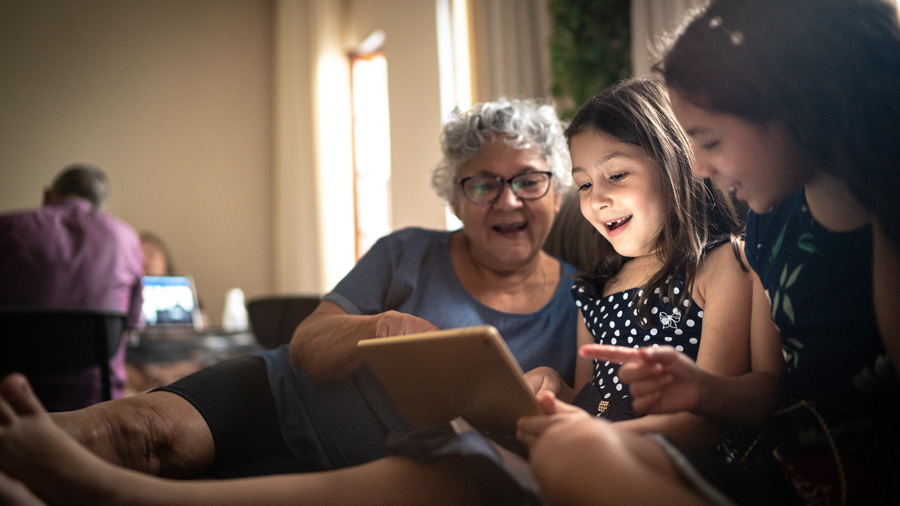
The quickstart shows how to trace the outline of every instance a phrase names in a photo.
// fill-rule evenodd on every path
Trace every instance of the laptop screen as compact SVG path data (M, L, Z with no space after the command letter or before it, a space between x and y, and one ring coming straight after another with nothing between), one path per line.
M197 310L197 300L193 282L189 276L145 276L142 280L142 293L143 297L142 314L147 327L174 327L178 326L193 327L195 323Z

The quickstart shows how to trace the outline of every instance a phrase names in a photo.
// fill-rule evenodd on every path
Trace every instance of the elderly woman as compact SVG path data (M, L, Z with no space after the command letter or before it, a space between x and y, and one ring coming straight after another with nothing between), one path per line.
M525 371L542 365L554 368L571 384L574 372L577 314L569 289L575 269L541 251L570 175L560 123L551 107L526 100L500 100L455 113L444 125L441 141L445 158L434 172L434 186L464 224L457 232L406 228L381 239L296 330L291 345L217 364L154 392L52 416L74 438L108 461L148 473L172 477L207 475L221 477L340 469L386 457L387 434L409 429L401 415L356 351L357 341L436 329L482 324L496 325Z

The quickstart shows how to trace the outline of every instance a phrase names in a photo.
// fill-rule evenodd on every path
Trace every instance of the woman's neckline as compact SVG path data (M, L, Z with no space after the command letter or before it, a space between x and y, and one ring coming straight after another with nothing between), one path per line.
M554 298L559 288L563 269L561 262L540 251L535 261L540 263L535 267L535 273L530 275L540 277L541 290L539 294L526 294L525 299L531 301L537 300L541 304L528 306L520 303L512 304L505 304L501 302L496 304L488 303L496 296L498 301L504 296L503 291L486 288L488 283L481 283L478 269L465 243L457 245L460 258L454 259L454 238L458 233L461 237L456 239L464 242L468 239L463 236L463 230L458 230L449 235L447 251L454 277L459 285L466 294L486 308L508 315L531 315L545 309ZM458 266L457 262L467 262L466 266ZM520 307L525 310L512 310L514 306ZM460 267L467 269L461 275ZM522 293L510 297L517 296L522 297Z

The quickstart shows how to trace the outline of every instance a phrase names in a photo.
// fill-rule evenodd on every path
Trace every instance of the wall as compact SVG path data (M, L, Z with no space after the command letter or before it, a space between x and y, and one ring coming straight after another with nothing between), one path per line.
M30 1L0 0L0 212L39 205L42 188L67 164L79 160L101 166L112 179L112 193L108 210L140 230L153 230L167 241L180 270L194 275L205 308L213 324L220 322L226 289L239 285L249 297L275 292L323 293L352 267L352 221L347 221L349 112L339 101L347 76L339 61L375 29L385 30L391 106L393 226L443 227L443 206L430 187L430 172L439 157L440 112L434 1L413 0L40 0Z
M437 56L436 11L434 2L417 0L276 0L276 95L275 170L276 290L322 293L338 282L355 263L352 197L352 162L350 94L347 55L376 29L385 31L388 68L392 173L392 227L396 229L412 225L436 228L444 227L444 206L430 187L430 172L440 158L438 140L441 123ZM295 226L311 219L315 224L312 231ZM308 65L302 71L290 65L305 58Z
M96 164L108 172L113 185L109 211L141 230L153 230L166 240L181 271L194 275L210 320L219 323L226 289L239 285L249 297L276 292L322 293L334 285L353 264L352 209L348 207L351 169L349 93L345 55L377 28L386 33L393 164L391 215L394 229L413 225L437 228L444 227L444 206L430 187L430 173L440 156L438 139L441 122L435 0L0 0L0 212L39 205L42 189L63 166L76 160ZM647 38L694 0L678 0L674 14L668 0L633 0L638 52L647 52ZM477 2L479 6L496 8L499 2Z
M390 112L392 179L391 183L392 205L391 216L394 229L410 226L444 227L444 206L430 185L431 172L440 159L439 135L442 122L440 104L436 2L419 0L354 0L349 3L346 42L348 49L353 48L378 28L385 33L384 51L387 59Z
M93 1L43 0L32 2L0 1L0 177L0 211L39 205L42 190L63 166L76 160L96 164L107 172L113 185L108 210L139 230L154 230L168 243L179 269L194 276L205 308L213 321L220 321L226 289L239 285L250 295L269 291L273 283L272 248L271 52L272 8L270 2L233 0L125 0Z

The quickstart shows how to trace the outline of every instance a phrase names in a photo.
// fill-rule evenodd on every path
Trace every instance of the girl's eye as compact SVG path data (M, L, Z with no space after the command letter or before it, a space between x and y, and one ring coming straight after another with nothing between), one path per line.
M592 183L588 182L578 186L578 190L579 192L584 191L592 187Z
M713 141L705 144L701 146L703 149L708 151L713 149L719 145L719 141Z
M627 173L621 173L615 174L609 177L610 180L616 182L624 180L627 175Z

